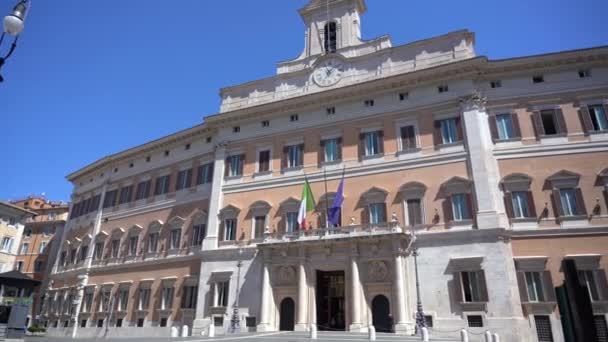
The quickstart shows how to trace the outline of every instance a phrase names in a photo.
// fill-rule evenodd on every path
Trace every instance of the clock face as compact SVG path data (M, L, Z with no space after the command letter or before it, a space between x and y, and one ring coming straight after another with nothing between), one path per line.
M322 87L327 87L333 85L337 83L341 80L344 70L344 65L341 60L333 58L322 61L316 68L313 73L313 79L316 84Z

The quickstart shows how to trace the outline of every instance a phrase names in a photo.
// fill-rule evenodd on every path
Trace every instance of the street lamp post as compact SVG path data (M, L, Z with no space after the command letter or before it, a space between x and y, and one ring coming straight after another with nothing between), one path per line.
M237 262L236 294L231 320L230 333L240 333L240 324L239 303L240 281L240 274L241 268L243 264L242 261L243 249L239 248L238 254L239 259Z
M14 6L12 13L6 16L3 21L3 32L0 38L0 47L1 47L5 37L7 34L15 37L7 53L2 57L0 57L0 70L6 61L12 54L16 48L20 33L23 31L25 19L27 10L30 6L29 5L29 1L22 0ZM4 78L0 74L0 82L3 82Z
M424 315L423 307L421 298L420 289L420 284L418 271L418 267L417 258L419 254L417 246L413 250L415 270L416 292L417 297L416 320L416 333L421 332L421 328L426 327L426 321Z

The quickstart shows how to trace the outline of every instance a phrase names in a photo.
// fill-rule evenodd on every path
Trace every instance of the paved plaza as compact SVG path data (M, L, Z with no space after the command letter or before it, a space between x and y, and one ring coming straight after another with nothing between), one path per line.
M278 332L274 333L247 334L218 336L214 338L204 337L174 338L119 338L97 339L75 339L70 341L98 341L103 340L115 342L151 342L184 341L190 342L227 341L260 342L266 341L273 342L296 342L311 341L308 334L303 332ZM326 342L357 341L369 341L368 335L361 333L335 332L319 332L317 341ZM420 337L378 333L375 341L386 342L409 341L420 341ZM65 342L66 338L27 337L26 342ZM442 338L439 336L433 336L430 341L455 342L459 340ZM479 335L470 337L470 342L483 341L483 336Z

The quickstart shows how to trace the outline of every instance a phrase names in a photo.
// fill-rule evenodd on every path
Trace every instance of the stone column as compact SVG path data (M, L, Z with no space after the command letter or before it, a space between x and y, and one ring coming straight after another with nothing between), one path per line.
M260 313L260 321L257 327L257 331L260 332L272 331L273 329L270 322L272 297L272 290L270 282L269 267L267 260L264 260L263 270L262 285L262 293Z
M301 260L298 266L298 295L297 312L295 330L298 331L305 331L308 329L307 322L308 301L307 294L308 290L305 267L305 261Z
M400 247L400 242L396 242L394 266L394 287L393 285L394 292L393 296L396 302L393 309L395 326L395 332L403 334L409 333L411 330L411 321L408 322L405 293L406 289L405 288L404 265L403 259L404 249Z
M361 285L359 273L358 262L358 254L356 245L352 245L351 266L351 323L349 327L349 331L354 332L361 331L362 327L361 320L361 291Z
M224 167L226 151L225 144L217 144L215 152L215 159L213 169L213 175L211 191L209 202L207 229L207 235L203 241L202 249L205 250L217 249L218 245L218 230L220 222L218 218L220 207L223 201L223 196L222 189L224 177Z
M466 134L466 142L476 201L477 210L476 217L478 229L491 228L507 228L509 225L499 187L500 174L497 162L493 155L493 146L485 104L485 99L479 92L461 99L462 118Z

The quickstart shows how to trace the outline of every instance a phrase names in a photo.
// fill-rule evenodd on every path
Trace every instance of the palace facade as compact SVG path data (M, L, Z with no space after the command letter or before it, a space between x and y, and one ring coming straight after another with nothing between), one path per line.
M605 271L608 266L608 47L602 47L499 60L476 55L474 33L463 30L395 47L387 35L367 41L361 38L361 16L368 10L363 0L313 0L299 11L306 27L304 52L296 59L278 63L276 76L221 89L222 104L219 113L205 117L204 123L99 160L67 176L74 185L70 214L41 312L51 334L67 337L205 335L212 324L218 334L228 332L235 307L241 331L307 330L314 324L321 330L366 331L372 324L378 330L410 335L414 331L417 299L414 254L416 250L421 299L431 334L446 337L464 327L472 332L495 331L506 341L564 341L566 303L558 289L564 284L563 260L573 260L592 304L597 334L605 333L608 308L608 288ZM307 178L317 207L307 215L308 227L301 230L297 222L301 191ZM345 179L339 224L328 225L325 213L334 201L340 180Z

